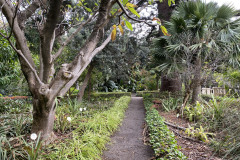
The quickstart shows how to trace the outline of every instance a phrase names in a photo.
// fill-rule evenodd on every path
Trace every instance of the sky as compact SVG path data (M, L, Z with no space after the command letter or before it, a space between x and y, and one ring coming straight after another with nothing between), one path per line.
M220 6L224 4L231 5L237 10L240 10L240 0L201 0L203 1L208 3L208 2L212 1L218 3L219 5ZM155 6L147 7L144 9L139 13L141 17L142 18L144 19L145 18L149 19L149 15L150 16L152 12L152 16L157 15L157 5L153 5ZM151 28L146 25L145 25L141 27L140 28L139 24L133 24L135 32L135 33L139 31L141 32L137 34L136 33L137 38L140 38L146 35L146 32L149 32ZM154 23L158 23L155 21L151 22ZM153 17L150 18L151 20Z
M205 0L206 2L210 2L211 1L216 2L220 5L224 4L228 4L232 5L235 9L239 10L240 8L240 1L238 0Z

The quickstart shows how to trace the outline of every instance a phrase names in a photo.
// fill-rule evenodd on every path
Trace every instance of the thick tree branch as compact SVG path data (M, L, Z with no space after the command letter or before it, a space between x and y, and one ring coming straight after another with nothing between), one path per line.
M52 56L51 54L53 46L55 39L55 33L56 25L57 25L60 14L62 2L62 0L51 0L49 10L46 17L47 17L46 21L42 29L41 31L40 29L40 48L41 46L40 53L40 57L42 61L42 66L40 71L41 75L40 76L42 79L43 83L49 83L49 82L53 76L54 72L54 67L52 63Z
M10 4L6 3L6 1L4 0L0 0L0 4L2 11L3 14L6 18L10 27L11 27L16 41L16 46L15 51L18 50L20 50L23 56L19 56L20 64L21 64L21 68L28 82L29 86L31 92L34 92L34 88L37 84L36 83L36 77L34 72L31 70L35 68L35 65L33 59L32 59L30 51L28 47L26 38L25 37L24 33L20 28L18 22L17 24L18 17L15 17L14 19L14 7ZM5 38L6 38L9 40L6 35ZM18 53L18 55L21 55L19 52ZM17 21L15 22L13 24L13 21ZM11 45L13 47L14 47L12 43Z
M18 17L20 26L21 26L21 29L24 25L24 22L30 17L34 14L35 11L39 8L41 3L40 2L39 0L36 0L32 2L25 10L20 13Z
M59 49L53 57L52 61L55 61L62 53L65 46L69 44L69 43L79 32L80 30L81 32L81 29L95 17L96 13L92 15L88 20L83 23L81 23L79 27L78 27L74 33L71 33L73 34L66 39L66 40Z
M17 13L19 5L19 0L17 2L17 4L14 14L12 22L13 23L9 26L11 26L11 30L9 35L7 39L10 40L8 39L12 36L13 30L15 19L17 17Z
M29 62L23 54L21 50L17 50L17 48L15 48L15 47L12 43L10 39L11 38L7 38L8 41L11 46L15 51L15 52L21 56L27 64L32 71L34 73L35 77L39 83L40 85L44 85L43 84L38 75L36 69L34 69L34 68Z
M62 96L65 95L68 90L76 81L86 68L90 63L93 57L98 53L105 48L105 47L111 40L111 33L106 40L101 44L102 45L98 47L92 52L91 53L89 57L87 57L87 61L85 63L79 71L65 86L60 92L58 96Z

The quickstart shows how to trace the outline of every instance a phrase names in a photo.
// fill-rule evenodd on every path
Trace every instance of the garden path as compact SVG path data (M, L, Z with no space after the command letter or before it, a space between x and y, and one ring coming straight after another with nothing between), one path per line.
M144 145L143 140L143 130L145 114L145 111L143 103L143 98L141 97L132 97L131 101L127 110L125 114L125 117L119 130L113 135L111 140L111 144L107 145L107 149L103 154L103 160L147 160L151 159L154 155L154 153L150 146Z

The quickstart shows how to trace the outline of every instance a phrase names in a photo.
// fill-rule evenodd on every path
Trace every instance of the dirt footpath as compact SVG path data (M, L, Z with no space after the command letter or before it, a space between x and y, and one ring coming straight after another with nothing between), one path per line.
M143 140L143 134L142 136L145 116L145 112L143 102L143 98L139 97L132 97L131 101L127 110L125 114L125 117L121 126L119 130L115 133L111 139L111 144L107 145L107 149L103 154L103 160L148 160L154 157L154 153L150 146L144 145Z

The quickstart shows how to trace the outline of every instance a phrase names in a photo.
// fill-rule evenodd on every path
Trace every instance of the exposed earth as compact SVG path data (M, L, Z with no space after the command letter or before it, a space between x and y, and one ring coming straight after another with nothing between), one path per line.
M145 111L143 103L143 98L139 97L132 97L131 101L128 108L125 113L125 117L120 128L119 129L113 136L110 143L112 143L107 146L108 149L103 153L103 160L148 160L153 158L154 157L154 153L150 146L146 145L144 145L143 140L143 132L145 115Z

